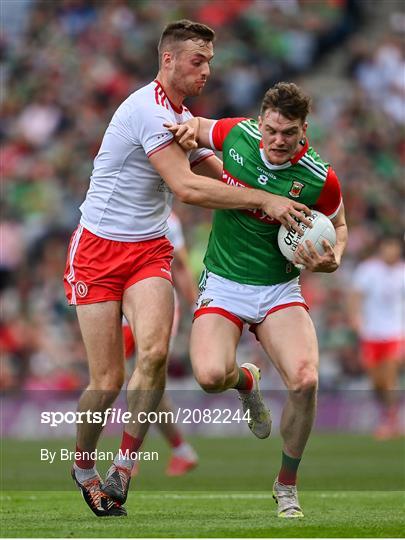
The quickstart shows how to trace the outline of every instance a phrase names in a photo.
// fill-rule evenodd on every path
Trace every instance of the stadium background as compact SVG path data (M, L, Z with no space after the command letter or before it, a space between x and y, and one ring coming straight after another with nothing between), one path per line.
M214 118L226 116L256 116L264 90L279 80L294 80L314 98L309 130L310 143L333 165L342 183L350 234L344 265L333 275L303 273L303 289L318 331L321 354L320 382L321 400L317 431L370 433L377 415L367 378L360 367L357 339L349 327L346 306L352 270L375 249L377 238L390 233L401 234L404 228L402 203L404 193L403 168L405 161L405 99L403 42L405 30L405 13L397 0L192 0L92 0L1 0L2 34L0 49L3 81L1 139L2 192L0 225L1 243L0 288L2 311L0 330L1 361L0 388L3 392L2 433L5 437L2 477L7 489L52 489L55 469L38 468L36 453L43 437L71 436L73 427L51 432L40 431L37 413L52 399L54 409L74 410L77 395L87 382L87 366L74 311L65 304L62 279L68 240L79 218L78 208L85 195L95 154L113 111L128 94L150 81L157 72L156 44L162 28L168 21L184 17L204 22L218 31L212 73L202 96L187 103L194 114ZM358 478L370 476L366 489L403 489L404 479L398 470L404 445L374 447L371 438L341 440L333 434L313 439L307 472L310 488L322 485L329 452L334 448L340 457L331 487L352 488ZM170 386L182 406L237 406L235 396L207 398L193 381L187 351L191 314L185 309L170 363ZM176 203L175 209L182 220L194 273L197 279L210 227L210 211ZM208 464L223 462L209 453L208 443L201 438L199 450L207 459L201 470L198 484L176 484L187 489L267 489L267 473L255 484L250 468L234 483L229 473L213 478ZM261 365L277 425L282 398L280 380L249 335L244 335L239 351L239 361L253 360ZM188 431L195 435L239 435L240 455L234 456L231 471L240 470L244 451L264 460L266 452L249 437L246 426L192 426ZM342 472L352 456L358 456L358 470L347 480ZM161 489L160 477L151 471L144 489ZM18 470L9 465L16 454L21 456ZM14 439L35 439L22 448ZM72 488L64 471L62 487ZM364 465L360 458L367 451L371 459ZM381 484L378 470L386 475ZM43 483L38 487L38 469Z
M85 195L94 158L106 127L116 107L130 93L152 79L157 72L156 45L161 29L169 20L184 17L202 21L217 30L216 52L210 80L202 96L187 103L195 114L213 118L244 115L257 116L262 95L268 87L279 80L295 80L314 97L309 130L310 142L334 167L341 179L350 233L349 244L342 268L331 276L303 274L303 288L317 327L321 350L321 388L368 388L359 363L356 340L347 323L346 301L353 267L372 251L379 236L403 231L402 199L404 194L403 171L405 156L405 100L403 44L405 17L398 1L375 2L362 0L317 0L139 1L62 0L58 1L2 0L3 37L0 43L5 90L2 97L1 160L3 186L0 221L2 245L0 273L2 312L0 339L2 350L0 387L4 390L51 388L65 390L82 389L88 375L74 310L66 306L61 280L68 239L79 218L78 208ZM176 209L182 220L194 272L197 279L210 225L210 211L176 204ZM190 375L186 344L191 314L184 313L181 333L171 361L170 373L179 379ZM265 365L252 339L244 338L241 356L259 356L258 361Z

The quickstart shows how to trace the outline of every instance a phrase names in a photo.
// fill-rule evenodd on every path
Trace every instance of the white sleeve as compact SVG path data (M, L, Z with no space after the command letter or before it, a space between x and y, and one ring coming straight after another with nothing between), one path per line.
M181 223L178 217L172 212L169 217L167 222L169 228L166 236L169 240L173 246L175 252L181 249L185 246L185 241L184 237Z
M209 139L211 148L216 150L215 143L214 145L213 138L213 131L215 126L217 122L216 120L212 125L209 132Z
M193 150L191 151L189 156L188 158L190 162L191 167L195 166L200 163L205 159L214 155L215 155L213 151L207 148L198 148L200 149Z
M168 110L161 106L155 104L151 106L138 107L131 115L129 120L134 140L144 148L145 153L149 156L156 151L168 145L173 141L174 137L163 125L165 122L173 123L174 119Z

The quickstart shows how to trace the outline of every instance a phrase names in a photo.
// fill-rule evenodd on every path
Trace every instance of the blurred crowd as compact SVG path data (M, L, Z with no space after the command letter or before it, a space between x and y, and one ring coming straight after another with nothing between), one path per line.
M373 12L373 3L362 0L78 0L3 0L4 20L11 11L13 24L5 25L0 44L0 58L5 87L1 100L2 120L0 129L2 194L0 224L1 245L0 286L2 317L0 328L1 364L0 389L39 388L79 389L87 382L87 366L74 311L66 305L62 282L68 238L79 220L78 208L85 196L94 159L105 129L116 107L133 91L152 80L158 70L156 48L161 30L168 21L185 17L208 24L218 32L210 81L202 96L188 103L194 114L214 118L226 116L256 116L264 90L279 80L292 80L313 91L312 76L328 78L329 63L343 55L333 91L314 91L309 133L310 143L332 164L342 182L350 234L350 239L344 264L335 275L303 274L303 289L318 330L321 349L321 385L332 387L345 384L362 373L358 358L357 339L348 322L346 303L352 269L373 251L378 236L402 233L404 227L401 203L404 194L403 169L405 162L405 62L403 48L405 22L394 1L386 0L386 9ZM176 209L183 223L193 269L197 277L209 231L210 211L177 205ZM175 348L171 372L179 377L191 374L187 354L187 336L191 315L184 311L183 334ZM254 342L244 337L241 354L258 355ZM369 37L369 28L380 29L374 40Z

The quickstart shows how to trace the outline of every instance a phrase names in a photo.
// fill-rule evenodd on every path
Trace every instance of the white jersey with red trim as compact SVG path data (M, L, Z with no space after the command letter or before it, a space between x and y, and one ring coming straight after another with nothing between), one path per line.
M95 235L108 239L119 241L136 242L157 238L167 233L167 221L172 205L172 192L150 163L148 157L172 143L174 139L173 135L162 125L167 122L181 123L191 118L192 114L185 106L179 109L169 101L163 88L158 81L154 81L130 95L117 109L106 131L99 151L94 161L94 166L89 189L84 202L80 208L82 215L80 223ZM192 167L213 154L212 150L206 149L196 149L187 154Z
M379 341L405 338L405 263L401 261L394 265L389 265L377 258L373 258L360 263L353 274L353 288L363 295L362 310L362 325L361 334L363 339Z

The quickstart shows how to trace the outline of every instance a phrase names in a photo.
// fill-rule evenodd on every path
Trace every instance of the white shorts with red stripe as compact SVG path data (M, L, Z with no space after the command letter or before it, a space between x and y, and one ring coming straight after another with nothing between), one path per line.
M242 332L244 323L249 323L251 331L255 332L255 327L262 322L267 316L276 311L293 306L302 306L308 311L308 307L301 293L299 278L280 284L265 286L247 285L230 280L205 270L206 275L200 280L200 293L197 303L197 308L194 315L194 319L204 315L212 313L222 315L236 324Z

